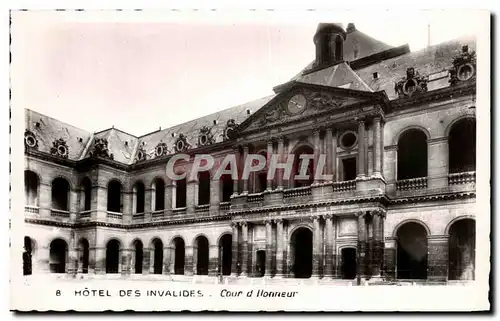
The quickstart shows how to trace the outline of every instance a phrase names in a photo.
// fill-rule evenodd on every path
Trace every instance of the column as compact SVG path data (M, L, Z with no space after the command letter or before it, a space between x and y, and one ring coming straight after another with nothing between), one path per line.
M265 267L265 275L263 276L270 277L272 274L272 221L270 220L265 221L266 227L266 253L265 260L266 258Z
M210 212L214 213L218 213L219 209L220 198L221 192L221 188L220 179L216 179L215 177L212 177L210 183Z
M382 151L381 140L381 118L379 117L375 117L373 121L373 158L374 156L373 163L373 170L374 176L381 176L381 155Z
M363 278L365 277L366 271L365 264L366 266L367 233L365 217L365 212L357 212L358 222L358 244L357 248L358 258L357 266L358 270L358 277Z
M187 182L186 191L186 211L187 213L191 213L195 211L196 206L198 206L198 197L199 187L198 189L199 183L197 176L195 179Z
M69 274L76 274L78 271L78 256L75 232L71 230L71 234L68 246L68 260L66 263L66 272Z
M381 210L373 210L372 213L372 224L373 228L372 247L372 260L371 264L372 276L380 276L381 270L381 255L380 251L381 249L380 242L381 238L380 221L380 216Z
M312 216L313 222L313 258L312 277L319 277L320 272L321 270L322 260L322 256L321 254L322 250L322 246L320 230L320 224L319 219L321 219L317 216Z
M156 196L157 198L156 191L156 184L153 182L151 185L151 197L150 208L151 212L152 212L156 211ZM157 196L160 197L162 197L162 195Z
M277 150L279 163L284 163L284 138L285 137L281 136L278 139L278 145ZM277 189L279 190L283 190L283 183L284 169L278 169L276 170L277 176Z
M240 167L243 168L244 168L245 163L247 158L248 158L248 154L249 148L247 144L243 145L243 158L241 164L240 162ZM247 193L248 195L248 177L242 177L243 181L243 189L242 194L246 195Z
M185 262L184 275L190 276L193 275L193 253L194 251L193 246L185 246Z
M316 172L318 169L317 167L319 159L321 149L320 133L320 129L318 128L314 128L313 131L314 151L313 168L313 172L316 177ZM314 179L314 184L320 183L319 182L315 176Z
M162 271L164 275L169 275L170 273L170 268L171 252L170 247L166 246L164 246L163 251L163 263L162 261L163 266Z
M169 272L171 275L175 274L175 247L171 245L167 247L167 248L169 252L169 259L170 257L169 266Z
M333 167L333 156L334 158L333 149L334 151L333 142L333 137L332 128L327 126L325 134L326 148L325 154L326 152L326 175L333 175L334 168Z
M121 274L126 276L131 274L132 262L132 252L134 251L128 248L124 249L120 250L121 270Z
M238 241L239 237L238 232L238 224L239 223L233 222L231 226L232 226L232 261L231 272L231 276L237 276L238 274Z
M284 253L284 236L283 221L282 219L278 219L276 220L275 220L277 227L277 243L276 264L276 276L278 277L282 277L283 275Z
M219 247L216 243L215 245L210 245L209 248L209 276L214 276L218 275L218 267L219 269L218 262ZM223 271L219 272L222 273L222 272Z
M177 184L175 180L172 180L171 183L171 185L169 186L171 190L171 208L174 209L177 207L176 201L177 197ZM167 189L168 191L168 188Z
M325 240L326 244L325 249L325 256L326 254L325 261L325 268L326 270L324 274L325 277L330 277L334 274L333 271L333 219L331 214L328 214L324 216L325 220Z
M339 274L339 267L337 262L338 260L337 256L338 257L336 241L337 235L337 224L338 220L337 217L332 215L332 226L333 224L332 233L332 274L333 278L338 278Z
M447 280L448 276L449 250L449 241L447 235L438 236L428 237L428 268L427 279L433 281L438 281L442 282Z
M243 222L241 223L242 235L242 250L241 248L242 253L241 272L241 276L247 276L248 274L248 227L247 222Z
M92 248L92 246L90 249L89 258L89 266L90 264L90 257L95 258L94 262L95 262L94 268L95 274L105 274L106 272L106 248L104 247L96 247ZM90 255L91 252L92 253L93 251L93 255Z
M384 273L387 277L391 279L395 279L396 275L396 240L391 238L387 240L387 243L384 243L383 255L383 259Z
M366 176L365 165L366 158L365 133L365 124L364 120L358 120L358 177L364 177Z
M152 249L148 247L144 247L143 250L143 263L142 274L146 274L144 275L150 274L150 270L152 266L151 262L152 250Z
M240 169L239 154L239 150L238 146L234 146L236 147L233 147L233 152L235 156L236 162L238 164L237 169L237 173L238 177L233 177L233 196L234 196L238 195L239 187L239 183L238 176L239 178Z
M271 157L273 153L273 143L272 139L269 139L267 142L267 151L266 168L268 172L269 170L269 169L271 161ZM267 180L267 188L265 188L269 191L271 191L273 186L273 180L268 177ZM267 255L266 253L266 257L267 259Z
M193 275L197 275L198 269L197 270L198 262L198 248L197 243L196 245L192 247L192 271Z

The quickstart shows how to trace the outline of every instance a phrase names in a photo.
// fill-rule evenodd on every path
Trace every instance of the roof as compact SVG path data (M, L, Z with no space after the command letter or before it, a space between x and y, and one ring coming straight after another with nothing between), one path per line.
M343 46L343 55L345 61L351 61L369 56L373 54L387 50L393 48L393 47L366 34L360 31L355 28L354 24L349 24L347 32L347 36Z
M306 68L288 83L303 83L368 92L385 91L390 100L398 97L394 88L395 82L405 76L407 68L412 67L422 76L429 76L428 91L449 86L448 70L453 66L453 58L460 54L462 46L467 44L470 50L476 50L475 38L464 37L430 47L415 52L399 51L395 55L384 54L396 49L366 35L348 26L346 43L344 48L345 56L354 55L351 50L357 44L359 58L367 57L371 63L353 71L348 62L344 62L308 73ZM223 133L229 119L234 119L236 124L240 124L272 100L277 94L268 96L189 121L166 129L156 131L140 137L129 134L115 128L111 128L94 134L28 109L25 118L26 128L34 133L38 141L38 150L50 153L54 141L62 138L68 144L68 159L78 160L89 156L89 150L96 138L105 138L108 142L108 148L115 161L128 165L136 162L136 157L140 148L144 151L147 159L154 156L155 147L161 143L166 143L171 153L179 134L183 133L192 147L197 147L199 130L204 126L209 127L216 143L223 141ZM285 88L284 84L278 88Z

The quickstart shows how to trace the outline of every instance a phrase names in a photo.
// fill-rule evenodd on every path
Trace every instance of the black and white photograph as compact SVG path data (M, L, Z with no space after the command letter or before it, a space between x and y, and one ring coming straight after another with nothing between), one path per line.
M490 245L490 13L486 11L381 11L377 13L335 10L317 12L141 10L32 10L10 10L11 169L10 264L11 309L21 311L335 311L476 311L489 309Z

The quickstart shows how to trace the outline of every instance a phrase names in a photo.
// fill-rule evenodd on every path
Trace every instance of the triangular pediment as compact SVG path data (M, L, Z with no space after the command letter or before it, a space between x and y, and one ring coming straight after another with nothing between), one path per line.
M306 83L294 82L288 85L290 87L282 91L262 108L242 123L239 128L240 133L262 129L272 126L277 126L323 116L330 114L341 113L349 109L376 103L382 98L379 93L360 91L335 87L337 88Z

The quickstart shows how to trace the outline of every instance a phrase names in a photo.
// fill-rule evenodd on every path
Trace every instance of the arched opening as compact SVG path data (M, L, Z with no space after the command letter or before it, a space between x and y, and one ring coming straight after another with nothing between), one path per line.
M121 192L122 188L121 184L117 181L113 180L113 181L109 182L108 186L107 203L107 211L114 212L121 212Z
M232 194L233 194L233 182L232 178L230 174L225 174L221 176L222 192L222 202L230 202Z
M424 132L418 129L408 129L400 137L398 141L397 172L397 179L400 180L423 177L427 177L427 164L428 160L427 155L427 137Z
M89 261L89 243L87 239L83 238L79 241L78 246L78 251L79 261L81 265L81 273L86 274L88 273Z
M32 260L34 249L34 242L30 237L26 236L24 238L24 249L22 257L23 259L23 275L31 275L32 273Z
M49 260L49 267L51 273L65 273L66 269L66 260L68 247L66 242L61 239L55 239L50 243Z
M157 238L153 241L154 255L154 262L153 266L154 274L162 274L163 270L163 244L161 240Z
M299 155L306 155L313 156L314 152L312 148L304 145L296 149L294 153L294 160L292 170L293 183L293 187L300 187L309 186L313 183L314 179L314 165L312 159L301 159ZM302 166L303 162L307 162L307 167L305 175L300 175ZM299 176L305 177L303 178Z
M420 224L415 222L408 222L399 227L397 234L397 279L427 279L427 258L428 250L426 229Z
M120 243L118 240L114 239L108 242L106 248L106 273L119 273L120 251Z
M340 36L336 35L334 43L335 43L335 60L336 62L343 61L343 40Z
M52 209L64 211L69 211L69 192L70 188L69 184L66 179L60 178L56 178L52 183L52 194L51 192L52 199L52 206L51 204Z
M174 274L181 275L185 274L184 273L185 261L185 244L183 239L179 237L178 237L173 240L174 246Z
M231 274L232 252L232 235L228 234L224 234L220 239L219 244L219 249L222 249L218 252L223 255L222 256L222 257L223 258L219 257L219 266L222 270L222 274L225 275L229 275Z
M196 264L197 275L208 275L209 261L209 243L207 238L203 236L198 236L195 243L196 249L197 266Z
M176 181L176 207L178 208L182 208L186 207L186 178L179 180Z
M141 182L136 182L133 188L133 195L134 199L135 207L134 209L135 213L144 213L145 209L145 187L143 183Z
M456 173L472 171L476 171L476 122L474 118L471 117L458 120L452 127L449 134L449 173Z
M91 193L92 185L90 179L87 177L85 177L82 182L82 193L81 195L82 199L81 203L83 211L87 211L91 210Z
M266 251L264 250L258 250L256 253L256 276L258 277L262 277L265 275L266 269Z
M293 253L293 260L292 271L295 278L307 278L311 277L312 273L312 258L313 260L312 251L312 245L313 234L311 230L304 227L299 228L292 234L290 246Z
M143 268L143 259L144 255L143 244L140 240L135 240L133 244L134 250L135 250L134 265L134 273L137 274L142 274Z
M200 172L198 175L199 184L198 185L198 205L206 205L210 203L210 172L208 171L203 171L205 172Z
M39 179L36 173L35 173L31 171L25 171L24 173L25 195L25 205L34 206L38 206L38 193Z
M356 263L357 262L356 255L356 249L354 248L343 248L341 251L341 274L343 279L353 279L355 278L357 274Z
M471 219L462 219L457 221L450 227L449 236L449 280L475 280L475 220Z
M154 181L155 201L155 211L160 211L165 209L165 182L160 178L156 178Z

